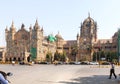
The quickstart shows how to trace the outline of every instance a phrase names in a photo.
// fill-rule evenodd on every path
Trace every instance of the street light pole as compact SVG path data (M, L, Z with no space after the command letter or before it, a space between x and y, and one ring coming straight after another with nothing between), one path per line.
M96 54L96 63L97 61L97 52L95 52Z
M118 39L117 37L118 45L118 65L120 62L120 29L118 29Z
M101 58L100 54L101 56L101 47L99 42L98 54L99 52L99 68L100 66L100 62Z

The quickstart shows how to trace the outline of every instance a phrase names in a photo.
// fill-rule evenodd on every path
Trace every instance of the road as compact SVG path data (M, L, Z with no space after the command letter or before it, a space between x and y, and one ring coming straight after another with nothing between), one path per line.
M108 79L109 75L109 67L107 66L101 66L99 69L98 65L56 65L58 66L52 65L38 65L36 64L32 66L24 65L14 65L16 66L8 65L0 65L0 69L5 71L6 72L12 72L13 74L13 76L7 78L11 81L11 84L120 84L119 82L119 78L118 76L116 80L113 76L112 79ZM120 69L117 65L116 67L116 73L117 75L120 73Z

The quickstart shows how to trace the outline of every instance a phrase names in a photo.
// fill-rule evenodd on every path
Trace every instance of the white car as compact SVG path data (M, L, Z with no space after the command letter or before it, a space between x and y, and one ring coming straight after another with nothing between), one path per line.
M99 65L99 63L94 61L89 63L91 65Z
M82 63L80 62L75 62L75 65L80 65Z

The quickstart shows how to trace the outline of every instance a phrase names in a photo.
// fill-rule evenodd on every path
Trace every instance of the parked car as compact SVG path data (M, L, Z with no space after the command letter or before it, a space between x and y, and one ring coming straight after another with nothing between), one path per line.
M89 61L83 61L82 60L81 65L89 65Z
M110 62L103 62L102 65L110 65Z
M68 63L72 65L76 63L72 61Z
M43 61L45 62L40 62L37 64L50 64L50 62L49 62Z
M74 61L75 65L80 65L82 63L80 62L75 62Z
M99 65L99 63L95 61L93 61L88 63L91 65Z
M25 65L26 64L22 61L18 63L21 65Z
M58 60L57 64L65 64L63 62L59 61Z

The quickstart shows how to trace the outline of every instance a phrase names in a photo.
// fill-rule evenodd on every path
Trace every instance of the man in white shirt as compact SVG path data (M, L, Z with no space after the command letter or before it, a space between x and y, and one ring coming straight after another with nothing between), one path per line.
M117 77L115 73L115 67L114 63L111 62L111 66L109 79L111 79L112 73L114 76L116 80Z

